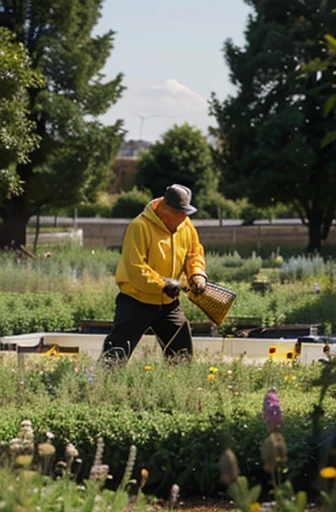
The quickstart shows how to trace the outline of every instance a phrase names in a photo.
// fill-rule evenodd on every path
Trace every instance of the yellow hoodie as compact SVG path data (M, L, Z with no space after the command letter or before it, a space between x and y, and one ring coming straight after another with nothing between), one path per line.
M133 219L127 228L124 236L121 257L116 272L116 280L121 292L130 296L142 302L155 305L168 304L174 300L167 296L162 290L165 285L163 278L181 279L184 273L188 279L195 274L200 274L206 277L203 245L200 244L197 232L188 217L178 226L175 233L171 233L159 217L155 214L155 209L162 198L151 201L140 215Z

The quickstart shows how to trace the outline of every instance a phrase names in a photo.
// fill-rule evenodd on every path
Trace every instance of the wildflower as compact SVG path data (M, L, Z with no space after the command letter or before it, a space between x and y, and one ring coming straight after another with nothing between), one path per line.
M273 388L267 392L264 399L263 410L263 415L268 431L271 432L275 431L280 425L281 421L281 413L279 397L276 393L274 388Z
M74 458L78 456L78 451L72 443L68 443L65 450L65 454L67 457L71 457Z
M218 368L213 366L210 366L209 368L209 372L214 373L218 372Z
M141 474L140 472L141 478L140 487L141 489L145 486L149 476L149 473L147 469L143 468L142 470L141 468Z
M215 380L215 376L214 374L210 374L207 376L207 380L211 382Z
M122 480L121 485L120 483L121 489L125 490L126 486L130 480L134 467L137 455L137 450L136 446L132 445L131 445L129 450L129 454L126 466Z
M28 468L31 464L33 459L33 455L27 455L21 454L23 455L18 455L15 460L16 464L21 467Z
M229 378L232 378L232 370L228 370L227 374Z
M49 457L53 456L56 450L54 446L49 442L44 442L46 443L40 443L38 446L38 455L41 457Z
M152 369L153 368L149 365L145 365L144 368L144 369L146 372L150 372Z
M108 477L109 470L109 466L105 464L100 464L102 465L96 465L92 466L90 472L90 477L89 475L90 480L103 483Z
M75 458L76 457L78 456L78 451L72 443L68 443L65 449L66 466L66 470L70 472L71 470L71 468Z
M320 471L320 476L325 479L331 479L336 478L336 468L331 466L329 466L322 468Z
M169 503L168 505L170 510L174 508L174 506L176 503L179 496L180 491L180 487L176 484L173 484L170 490Z
M103 462L104 445L104 441L102 437L100 435L97 440L97 443L95 456L93 465L101 465Z
M233 451L229 448L224 451L219 461L220 474L220 478L223 483L227 485L234 483L237 479L239 475L239 469L237 459Z
M259 502L255 502L250 505L250 512L257 512L259 511L261 506Z

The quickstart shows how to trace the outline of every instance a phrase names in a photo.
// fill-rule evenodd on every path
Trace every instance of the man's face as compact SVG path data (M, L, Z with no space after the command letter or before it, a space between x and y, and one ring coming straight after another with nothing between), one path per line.
M178 211L168 205L166 205L167 209L168 209L170 214L174 219L176 221L177 225L184 221L186 219L187 215L187 214Z

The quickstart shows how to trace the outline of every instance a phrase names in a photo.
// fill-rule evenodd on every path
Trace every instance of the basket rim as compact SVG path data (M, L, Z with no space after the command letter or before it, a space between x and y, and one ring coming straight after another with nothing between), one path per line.
M218 283L207 282L206 286L209 287L214 288L220 290L222 290L231 294L235 296L238 295L234 291L222 285L216 284Z

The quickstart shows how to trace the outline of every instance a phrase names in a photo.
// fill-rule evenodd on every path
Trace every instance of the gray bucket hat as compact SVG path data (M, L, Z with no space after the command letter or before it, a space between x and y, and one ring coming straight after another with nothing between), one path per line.
M197 208L196 208L190 204L192 196L192 193L190 189L182 185L176 184L167 187L165 193L164 198L164 202L168 205L174 209L187 215L191 215L197 212Z

